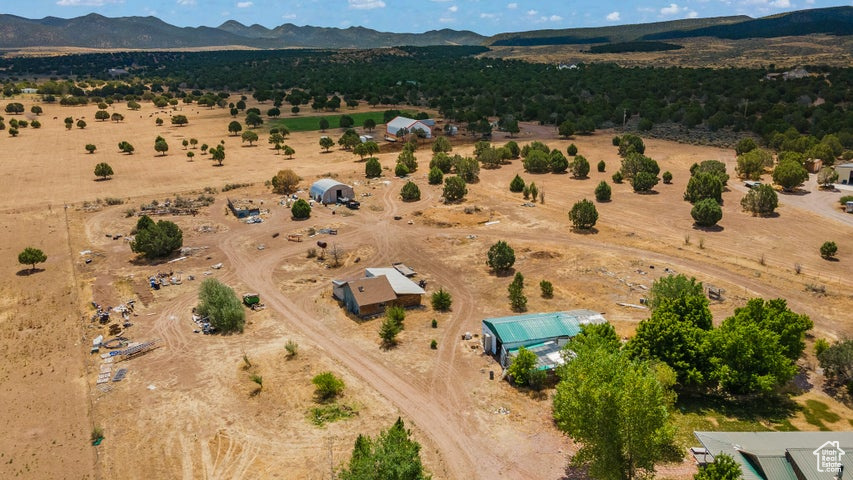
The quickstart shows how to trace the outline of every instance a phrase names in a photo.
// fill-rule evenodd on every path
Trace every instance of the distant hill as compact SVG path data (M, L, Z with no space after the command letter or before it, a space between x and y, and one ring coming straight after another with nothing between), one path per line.
M605 43L621 43L637 41L703 37L714 37L728 39L762 38L816 34L843 35L853 35L853 7L845 6L796 11L756 19L746 16L737 16L679 20L666 22L602 27L535 31L499 34L488 39L485 44L493 46L518 46Z
M271 29L258 25L247 26L235 21L228 21L217 28L205 27L176 27L154 17L126 17L110 18L95 14L68 19L49 17L34 20L11 15L0 15L0 48L10 48L64 46L111 49L120 48L134 49L239 46L258 48L316 47L323 48L370 48L407 45L414 46L441 45L479 45L487 38L473 32L444 29L417 34L384 33L361 27L340 28L304 27L287 24Z
M805 10L786 13L725 25L718 25L692 29L683 29L644 35L641 39L648 40L655 40L700 37L705 36L729 39L762 38L816 34L847 35L853 35L853 7L845 6Z
M747 16L731 16L694 19L688 19L640 24L635 24L588 28L579 28L552 30L537 30L533 31L497 34L486 41L486 45L501 46L550 45L579 44L634 41L646 36L660 33L739 23L753 19Z

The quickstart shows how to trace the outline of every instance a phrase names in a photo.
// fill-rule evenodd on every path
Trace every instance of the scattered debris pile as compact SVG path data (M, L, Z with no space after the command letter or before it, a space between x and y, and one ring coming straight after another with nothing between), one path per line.
M138 216L147 215L196 215L200 208L209 206L214 202L215 198L209 195L200 195L194 199L182 197L178 195L173 199L168 198L161 203L156 199L149 203L140 205L140 210L137 214Z

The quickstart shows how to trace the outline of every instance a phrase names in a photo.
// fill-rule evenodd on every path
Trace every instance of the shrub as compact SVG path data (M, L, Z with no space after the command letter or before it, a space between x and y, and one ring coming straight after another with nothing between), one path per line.
M584 230L588 230L594 227L598 219L598 213L593 203L585 199L576 202L569 213L569 217L575 229Z
M830 259L834 258L837 252L838 248L836 243L832 241L826 241L821 245L820 250L820 254L822 258L826 259Z
M551 282L546 280L541 280L539 285L540 285L541 294L543 298L553 298L553 286Z
M134 253L142 253L147 258L151 259L165 257L169 255L182 246L182 232L178 226L172 222L163 220L159 221L155 224L149 217L143 215L137 223L137 229L134 240L130 244L131 248Z
M641 193L651 191L658 182L659 180L655 174L645 171L640 171L632 178L632 186L635 192Z
M846 196L842 196L839 200L841 205L844 206L845 206L847 202L852 201L853 201L853 195L844 195Z
M312 382L315 386L315 393L318 400L322 402L331 400L341 394L345 386L344 382L340 379L336 377L333 373L327 371L319 374L312 378Z
M311 213L311 209L310 205L306 201L302 199L298 199L291 207L291 212L294 219L305 219L309 218Z
M301 179L296 173L289 169L280 170L272 179L271 182L272 188L274 193L287 195L295 192Z
M407 176L410 172L410 171L406 166L405 164L401 163L397 163L395 169L395 175L398 177L403 177Z
M610 186L606 182L602 180L595 189L595 197L598 202L607 202L611 200L611 195L612 191Z
M698 226L703 227L710 227L716 225L722 217L722 210L716 200L712 198L707 198L696 202L691 211L691 215Z
M529 373L533 370L535 370L538 359L535 353L534 353L522 346L517 350L515 358L513 358L507 372L517 386L524 386L528 385Z
M379 335L382 340L383 347L388 348L395 346L397 343L396 337L402 329L395 323L393 319L386 317L380 326Z
M491 246L487 254L487 265L498 273L507 271L514 265L515 259L514 251L506 242L501 240Z
M623 180L623 176L621 172L622 171L617 171L611 177L614 183L621 184Z
M433 328L434 329L438 327L438 323L436 319L432 319L431 324L431 328Z
M285 349L288 357L295 357L298 353L298 343L292 340L288 340L285 345Z
M569 156L573 156L577 155L578 150L577 146L573 143L568 146L567 151L567 152Z
M569 168L570 164L566 158L558 149L554 149L549 155L549 159L552 173L563 173Z
M453 202L462 200L467 193L467 188L464 179L458 176L444 178L444 186L443 195L446 202Z
M662 179L664 184L670 184L672 181L673 176L670 171L665 171L662 175Z
M689 179L683 198L691 203L695 203L701 200L709 198L714 199L718 204L722 204L722 194L723 186L721 180L715 174L704 172L698 172Z
M509 186L510 191L515 193L519 193L523 191L525 186L524 180L518 175L516 175L511 182Z
M578 178L586 178L590 170L590 166L588 160L583 156L579 155L572 161L571 168L573 177Z
M602 160L598 162L597 167L597 171L601 173L605 172L606 168L606 164L605 161Z
M438 289L440 290L434 292L431 297L431 301L432 307L435 311L445 312L450 310L452 305L452 298L451 294L442 288ZM435 320L432 321L437 325Z
M400 193L401 197L404 201L416 201L420 200L421 193L418 186L413 182L409 180L402 188Z
M437 185L442 183L443 179L443 174L440 169L436 167L432 167L428 174L428 183L431 185Z
M430 343L430 347L431 349L436 350L437 348L437 341L434 339L432 339Z
M776 166L773 172L772 176L774 183L778 184L786 191L791 191L808 179L808 172L800 163L792 161L785 161Z
M365 166L365 176L368 178L375 178L380 177L382 173L382 169L381 165L379 161L376 157L371 157L366 160Z
M754 215L764 216L769 215L778 207L778 196L774 189L769 185L760 185L750 190L742 199L741 204L743 209L750 212Z
M209 319L212 326L222 333L242 332L245 324L245 313L240 300L232 289L213 278L207 278L202 283L198 294L199 302L197 309L198 314Z

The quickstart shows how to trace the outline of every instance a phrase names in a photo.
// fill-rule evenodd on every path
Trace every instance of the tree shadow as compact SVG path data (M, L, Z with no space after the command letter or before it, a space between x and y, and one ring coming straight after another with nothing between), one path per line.
M593 227L585 229L581 228L572 228L572 232L583 235L593 235L598 233L599 232L597 228Z
M783 189L780 193L784 195L799 196L803 196L811 194L811 191L803 189L796 189L791 191L787 191Z
M754 215L753 214L754 217L761 218L777 218L781 215L779 213L774 211L768 214L760 215L762 214Z
M658 191L654 190L650 190L646 191L634 191L635 194L642 195L658 195L659 193Z
M836 257L832 256L834 257L823 257L822 256L823 260L830 262L840 262L840 260Z
M797 413L800 408L788 395L779 394L762 396L758 395L735 397L725 397L717 395L704 395L699 394L690 396L681 394L675 406L683 413L692 413L702 416L707 416L710 409L728 417L743 421L748 421L752 422L763 421L775 423L782 423Z
M495 276L501 278L509 277L514 275L516 271L514 267L512 267L507 269L501 270L496 270L495 272Z
M724 231L724 227L720 226L721 225L716 225L705 227L695 224L694 223L693 228L695 230L712 233L716 232L720 232Z
M101 182L108 181L112 179L111 177L100 177L93 180L96 182Z
M592 478L589 474L587 467L583 466L577 466L571 464L567 465L567 466L563 476L558 479L561 480L591 480Z
M16 272L17 277L18 276L22 276L23 277L32 275L36 273L42 272L45 270L42 268L26 268Z

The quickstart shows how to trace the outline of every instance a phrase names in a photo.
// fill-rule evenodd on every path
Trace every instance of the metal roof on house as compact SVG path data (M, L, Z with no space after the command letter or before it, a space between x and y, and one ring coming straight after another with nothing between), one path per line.
M326 178L315 181L310 188L310 194L318 194L322 195L324 192L333 187L341 185L346 186L346 184L330 178Z
M800 471L803 480L835 480L835 472L818 471L818 459L820 450L830 444L830 448L837 446L846 453L841 456L841 462L847 472L853 469L853 431L839 432L697 432L693 433L713 457L722 454L729 455L740 464L744 480L799 480L795 471Z
M365 272L367 277L375 277L382 276L386 277L394 291L398 295L421 295L425 294L425 290L418 285L407 278L394 268L366 268Z
M606 319L600 313L582 309L569 311L531 314L485 319L483 321L502 343L511 343L533 341L559 337L571 337L577 335L580 331L581 325L606 323Z
M347 285L355 300L359 306L371 305L389 302L396 299L396 295L386 277L376 277L374 278L364 278L347 282Z

